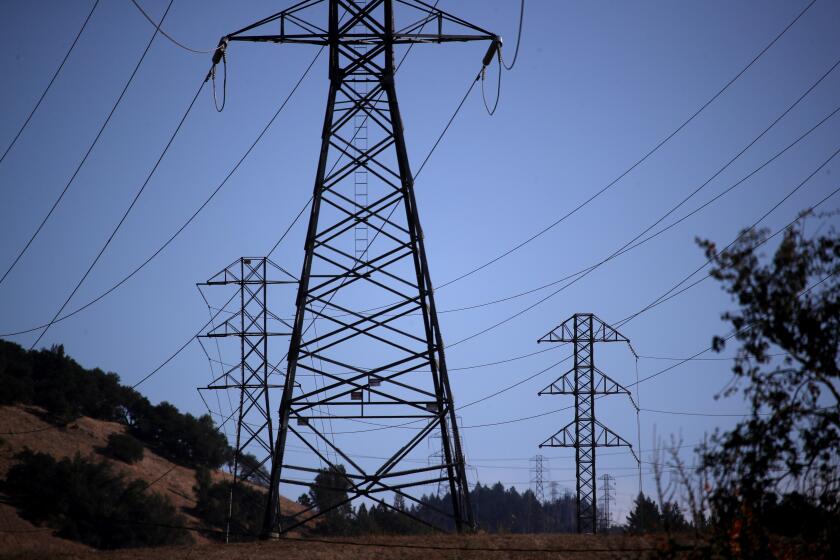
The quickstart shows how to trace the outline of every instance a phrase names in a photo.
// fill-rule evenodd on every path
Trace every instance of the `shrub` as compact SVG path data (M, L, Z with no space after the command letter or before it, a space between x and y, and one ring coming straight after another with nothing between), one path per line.
M78 455L57 461L49 455L26 450L15 457L18 462L9 471L2 488L25 519L38 524L44 524L55 529L58 536L84 543L97 548L107 549L188 543L192 541L189 532L182 528L186 522L165 497L146 491L146 484L140 481L126 481L121 475L115 474L107 463L90 461Z
M194 512L207 525L222 530L226 529L229 511L231 515L230 537L232 541L241 541L254 540L261 532L266 497L265 493L255 489L246 483L239 482L231 496L231 481L225 481L213 484L208 469L201 468L196 471L197 484L194 489L197 497L197 503ZM220 537L223 533L217 533L211 536Z
M104 450L106 454L114 458L129 464L135 463L143 459L144 453L144 447L140 441L128 434L114 433L108 436L108 443Z

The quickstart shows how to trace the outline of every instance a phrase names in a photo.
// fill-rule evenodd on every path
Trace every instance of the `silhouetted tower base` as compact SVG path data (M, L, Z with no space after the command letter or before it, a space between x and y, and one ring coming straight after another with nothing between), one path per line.
M418 0L307 0L223 38L214 60L218 61L230 42L301 43L328 47L330 84L289 352L269 492L263 531L265 536L287 532L362 497L426 523L398 505L423 503L412 491L424 493L444 481L452 501L449 512L430 505L459 531L473 527L465 469L434 296L394 82L394 45L490 40L485 66L498 53L499 37ZM319 469L308 461L314 454L326 469L346 468L347 499L329 508L277 513L280 491L296 496L301 487L314 488ZM418 467L405 458L435 431L441 434L443 463ZM354 450L364 450L367 444L386 456L384 460L354 458ZM309 451L309 458L288 454L289 440ZM330 434L318 429L315 421L329 421ZM418 429L382 430L409 422ZM332 458L318 449L322 446L332 451ZM458 35L444 32L457 27Z
M570 370L538 394L573 395L575 399L575 419L542 443L539 447L566 447L575 449L577 498L577 532L582 533L593 533L597 532L596 479L596 448L627 446L632 451L631 444L598 421L595 414L595 395L627 394L632 399L628 390L595 367L594 356L594 343L599 342L630 342L627 338L592 314L582 313L574 315L537 342L572 343L574 364Z

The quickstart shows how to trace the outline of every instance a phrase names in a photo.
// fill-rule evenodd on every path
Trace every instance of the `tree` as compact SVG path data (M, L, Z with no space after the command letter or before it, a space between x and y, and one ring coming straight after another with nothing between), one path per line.
M208 535L217 538L227 535L231 541L245 541L257 539L261 529L266 497L265 492L252 488L249 484L239 481L234 488L231 480L224 480L213 484L210 471L203 467L196 470L196 485L194 489L197 498L194 513L207 525L222 530Z
M649 532L659 531L662 524L662 517L658 506L655 501L640 493L635 499L633 509L627 517L627 531L638 534Z
M765 231L745 230L734 244L720 252L712 241L699 241L713 265L711 274L738 303L738 309L721 315L733 326L734 334L713 338L713 350L721 352L732 338L740 344L733 368L734 383L718 397L740 393L750 403L751 415L727 432L718 432L702 450L702 467L712 482L712 521L720 527L731 527L729 538L742 556L768 556L766 533L769 515L775 510L778 496L797 490L810 504L828 512L821 536L824 542L838 538L840 495L840 370L838 364L840 334L840 239L832 227L825 235L805 237L805 216L786 230L771 259L766 260L755 250L770 239Z
M676 502L670 501L672 502L665 502L662 507L661 516L662 527L670 532L681 532L689 529L689 525L685 518L681 509Z
M349 530L349 523L353 513L348 497L347 491L350 487L350 483L343 465L336 466L319 470L310 488L309 495L310 502L315 505L319 512L324 512L323 521L317 525L317 531L329 534L346 534Z
M108 436L108 442L104 450L106 454L114 458L129 464L135 463L143 459L144 453L144 448L141 442L128 434L118 433L113 433Z

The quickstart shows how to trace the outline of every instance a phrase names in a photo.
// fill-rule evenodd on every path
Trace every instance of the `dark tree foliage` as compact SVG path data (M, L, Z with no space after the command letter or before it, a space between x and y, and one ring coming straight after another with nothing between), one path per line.
M309 491L309 499L319 512L326 512L321 521L317 526L316 531L325 534L348 534L352 532L351 525L353 510L348 500L348 490L351 484L346 475L346 471L343 465L339 465L333 468L323 469L317 474Z
M10 469L2 488L25 519L37 524L44 524L56 530L58 536L77 541L102 549L167 545L193 542L190 533L180 528L186 522L165 497L146 491L146 484L139 481L126 481L104 462L91 462L77 454L74 458L57 461L49 455L26 450L16 456L17 463Z
M729 432L717 432L710 443L701 449L703 466L713 484L711 499L713 525L725 534L729 549L745 557L772 557L767 540L769 531L789 531L808 518L807 532L824 543L840 544L840 371L838 364L840 333L840 239L832 228L821 236L806 237L802 220L786 231L772 258L767 261L754 250L766 240L767 232L745 231L733 246L718 253L712 241L699 242L714 265L712 274L735 299L739 308L722 316L732 325L739 347L733 371L735 383L722 396L741 393L751 406L751 415ZM716 351L723 350L729 338L715 337L713 344ZM791 519L789 524L780 521L782 512ZM780 352L786 355L780 360L770 355Z
M625 528L627 532L636 534L662 532L685 532L690 526L678 504L674 502L664 502L661 509L654 500L640 493L634 501L632 510L628 516Z
M229 461L233 455L224 435L220 433L208 415L197 417L180 413L177 408L165 402L155 406L134 389L121 385L118 375L97 369L87 370L66 355L62 346L55 346L49 350L27 351L12 342L0 341L0 384L4 389L0 394L0 404L28 404L44 408L58 424L63 424L81 416L122 423L128 427L129 433L168 459L189 466L205 466L216 469Z
M262 525L266 494L243 483L238 483L231 495L231 481L213 483L208 469L201 468L196 471L197 484L194 488L197 498L197 504L194 510L195 514L208 526L218 530L209 536L221 539L228 530L231 542L237 542L255 540L258 536ZM230 511L231 526L227 527L228 515Z
M334 470L321 470L309 492L300 496L297 501L307 507L313 507L319 511L328 511L325 521L319 524L317 531L326 534L357 535L362 534L422 534L433 531L429 524L451 530L455 528L452 518L440 512L451 512L451 502L448 494L441 496L422 496L419 503L396 493L391 504L381 503L361 504L354 510L344 502L348 495L349 482L344 476L343 465ZM520 493L513 487L506 489L500 482L492 486L478 485L470 492L477 523L481 530L498 533L575 532L575 498L569 494L541 504L530 490Z
M130 435L119 433L114 433L109 435L107 444L104 450L105 454L121 461L131 464L142 460L144 453L144 447L142 443Z
M194 466L203 466L217 468L228 461L231 455L231 450L224 435L218 431L209 415L204 415L197 418L189 414L181 414L176 407L165 401L156 406L150 404L144 397L131 411L130 429L132 434L157 449L162 450L164 455L179 463Z
M655 501L640 493L634 501L633 508L627 518L626 527L628 532L637 534L660 531L662 526L662 516L658 506Z
M261 464L259 460L252 454L248 453L242 453L238 459L238 471L243 479L254 484L267 488L269 486L270 476L266 468L266 463ZM234 463L230 462L229 465L232 467Z
M571 532L576 531L576 511L575 498L570 495L559 497L555 500L547 500L542 504L530 489L520 493L514 487L506 488L498 482L491 486L478 483L470 492L476 522L480 529L492 533L520 533ZM413 510L417 516L440 526L455 529L451 519L436 512L434 508L444 511L451 511L450 499L448 493L442 497L424 496L421 500L433 507L416 506Z

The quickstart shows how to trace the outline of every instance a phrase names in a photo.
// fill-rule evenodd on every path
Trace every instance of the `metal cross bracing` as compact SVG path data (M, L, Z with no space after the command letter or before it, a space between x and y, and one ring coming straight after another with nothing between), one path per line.
M629 340L615 329L590 313L578 313L541 338L538 342L573 343L573 368L539 392L539 395L575 395L575 419L542 443L538 447L569 447L575 449L577 530L580 534L597 532L596 479L596 448L626 446L633 452L631 444L596 419L595 408L596 395L626 394L636 407L629 390L595 367L594 348L595 342L625 342L635 354Z
M290 336L293 325L268 310L269 286L297 284L297 280L289 273L266 257L242 257L198 286L238 286L237 293L229 301L238 303L238 310L229 312L219 324L212 323L212 329L199 337L216 340L221 373L199 391L221 391L234 394L235 409L230 412L236 423L235 428L234 455L231 471L232 481L225 535L230 533L231 515L237 485L242 481L267 487L269 482L268 472L274 455L275 425L272 421L270 389L282 387L280 383L271 383L271 376L279 374L269 361L269 338L279 336ZM218 345L219 338L238 342L239 363L228 366Z
M497 55L501 41L497 36L419 0L306 0L221 39L216 62L230 43L239 41L312 44L329 47L329 90L284 385L263 532L265 536L285 533L352 501L363 498L428 524L410 511L395 507L390 495L401 495L404 503L427 506L459 531L473 527L465 467L430 275L394 82L394 46L420 43L491 41L484 62L485 66ZM299 492L295 487L313 487L318 470L309 463L290 459L285 450L290 439L302 444L329 469L344 465L349 488L347 500L322 511L313 507L296 513L279 511L279 494ZM433 433L440 433L443 455L439 464L407 467L407 458ZM449 511L443 511L412 494L446 483L451 501ZM391 449L385 460L367 461L351 458L350 445L373 445ZM315 422L327 418L334 424L335 436L327 437ZM419 429L386 430L408 420L420 421ZM382 428L360 436L360 423ZM327 405L335 413L318 412ZM334 454L319 452L319 444ZM423 32L428 24L434 32Z

